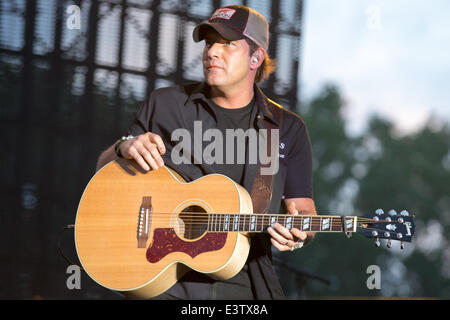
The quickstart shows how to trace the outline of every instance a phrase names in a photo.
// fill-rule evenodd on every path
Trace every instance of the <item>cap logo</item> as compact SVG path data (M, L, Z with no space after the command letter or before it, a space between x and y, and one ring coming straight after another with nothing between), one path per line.
M236 11L236 10L228 8L220 8L222 9L217 9L212 15L209 20L217 19L218 18L228 20L233 16Z

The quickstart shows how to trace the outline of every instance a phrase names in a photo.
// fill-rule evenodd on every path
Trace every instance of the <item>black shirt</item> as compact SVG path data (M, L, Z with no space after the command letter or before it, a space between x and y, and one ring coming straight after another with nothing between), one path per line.
M269 121L280 128L279 137L279 169L274 176L274 184L269 213L281 213L282 198L312 198L312 160L310 139L305 124L299 116L285 109L266 98L260 89L255 85L254 99L250 105L239 109L225 109L214 104L207 96L208 89L205 84L196 83L189 85L168 87L155 90L136 114L135 119L126 134L138 135L149 131L161 136L165 144L167 152L163 157L165 164L175 170L188 182L210 173L223 173L229 175L251 193L257 170L257 165L249 163L231 168L213 163L207 163L194 150L184 156L190 161L174 164L172 153L179 141L172 140L172 133L176 130L182 128L193 134L200 121L203 132L209 129L226 130L230 125L234 128L261 128L261 119ZM249 257L246 266L238 275L227 281L220 282L214 281L206 276L193 272L188 273L182 280L167 291L168 295L186 299L199 299L224 298L215 294L220 291L221 284L233 283L248 288L249 284L255 299L282 299L284 295L271 263L270 236L262 234L261 241L253 239ZM203 149L211 142L201 141ZM275 115L278 111L283 117L279 120ZM194 146L194 134L190 145Z
M217 128L222 134L222 136L229 140L231 137L230 133L227 134L227 130L231 130L242 129L245 133L251 126L251 116L255 101L254 97L248 105L240 108L232 109L224 108L216 104L211 100L210 104L213 108L216 114L217 120ZM243 180L245 164L245 157L242 162L238 158L239 152L238 147L239 143L243 143L247 150L247 145L248 141L236 141L241 139L238 134L235 138L233 137L235 143L231 144L234 146L233 158L232 161L227 161L227 159L223 159L222 163L214 163L212 166L217 173L223 174L229 177L239 184L243 185ZM226 155L226 141L223 144L223 155Z

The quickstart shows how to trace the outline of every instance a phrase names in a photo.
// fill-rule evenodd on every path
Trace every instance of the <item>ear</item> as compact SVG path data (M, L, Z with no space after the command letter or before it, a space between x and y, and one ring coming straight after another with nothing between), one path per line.
M255 51L251 57L250 63L250 67L252 70L257 69L260 67L264 60L265 56L265 51L264 49L260 47Z

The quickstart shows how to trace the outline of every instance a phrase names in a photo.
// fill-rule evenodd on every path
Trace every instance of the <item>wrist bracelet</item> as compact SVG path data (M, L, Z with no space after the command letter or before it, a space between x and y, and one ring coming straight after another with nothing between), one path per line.
M123 158L123 156L120 150L120 145L124 142L130 140L134 138L134 136L130 135L126 136L122 136L121 138L116 144L114 148L114 150L117 156L121 158Z

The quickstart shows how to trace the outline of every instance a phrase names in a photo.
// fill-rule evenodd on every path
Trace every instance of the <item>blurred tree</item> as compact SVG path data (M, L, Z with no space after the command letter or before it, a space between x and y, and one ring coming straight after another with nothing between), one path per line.
M397 133L392 122L374 116L370 121L367 131L354 139L345 133L345 122L341 115L345 104L337 88L329 85L315 98L304 107L301 114L310 132L314 156L314 181L315 201L319 214L371 216L377 208L400 211L405 209L416 216L417 231L412 243L403 251L396 242L391 249L377 248L358 234L349 239L339 234L318 234L312 244L292 254L279 254L283 261L299 267L306 272L329 280L329 285L304 275L280 273L281 280L289 296L293 298L302 297L309 298L379 296L414 296L448 298L450 294L450 250L448 245L450 214L450 133L448 126L431 117L424 127L418 129L416 133L402 136ZM378 265L381 270L381 290L368 289L366 282L370 275L366 269L371 265Z
M410 249L401 254L396 250L382 255L379 260L387 271L382 292L387 295L402 296L420 296L446 298L450 297L450 258L447 240L450 234L449 222L450 212L450 131L448 126L441 123L432 116L420 130L416 133L400 137L391 122L378 118L372 118L368 130L359 140L360 151L369 155L366 160L361 161L367 168L367 174L359 181L360 189L355 206L364 211L368 211L377 206L387 209L407 210L416 216L417 232Z

